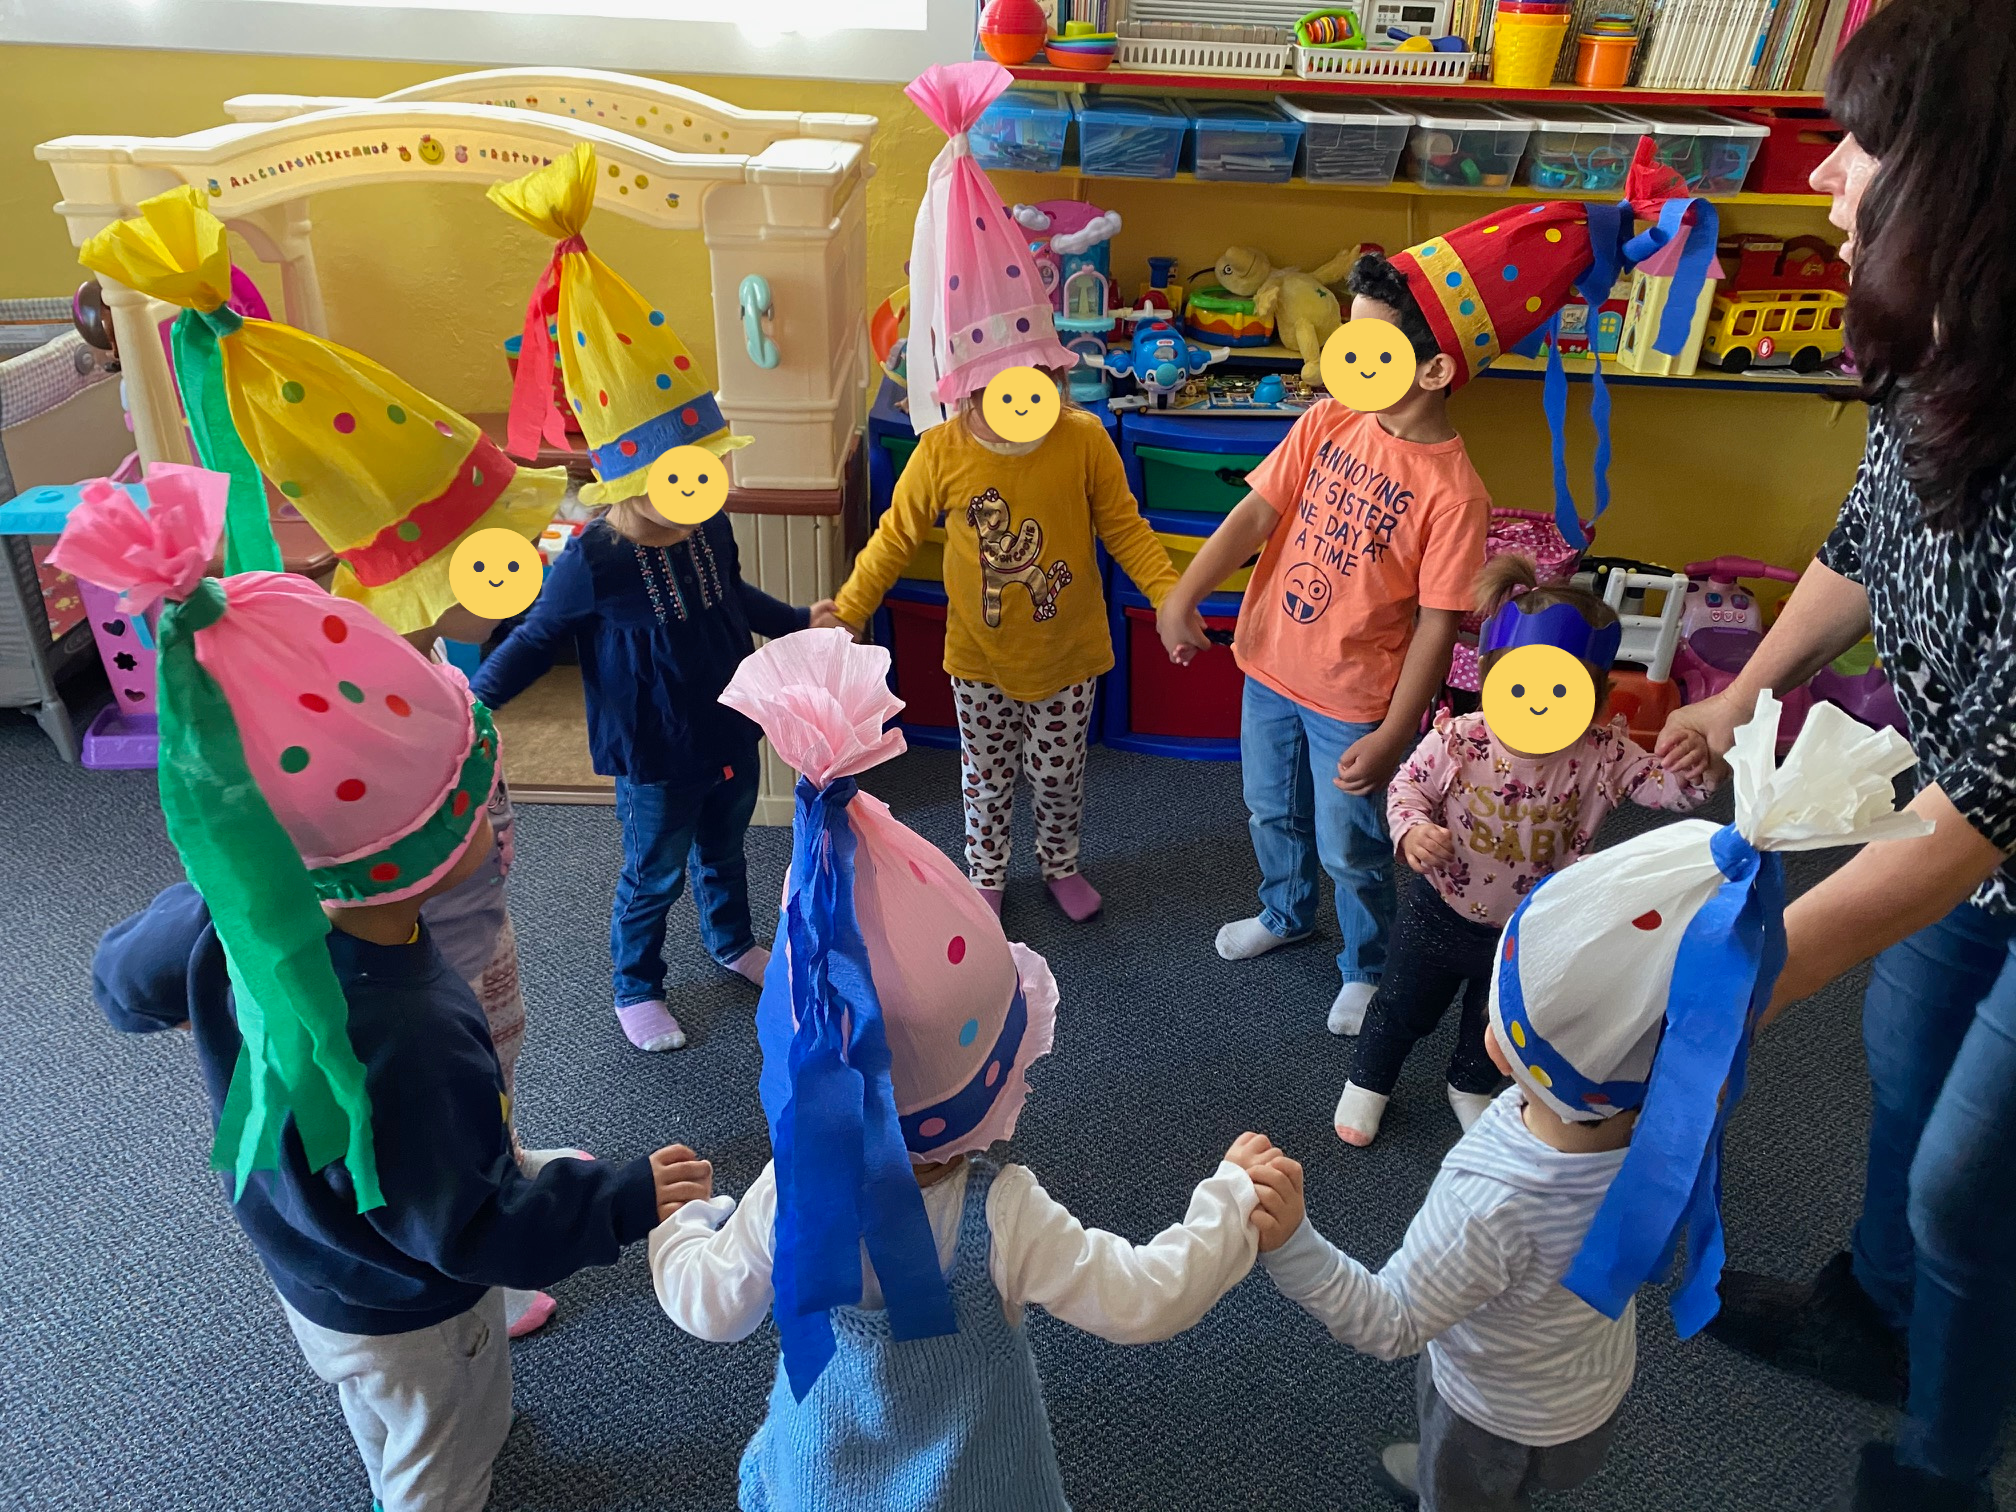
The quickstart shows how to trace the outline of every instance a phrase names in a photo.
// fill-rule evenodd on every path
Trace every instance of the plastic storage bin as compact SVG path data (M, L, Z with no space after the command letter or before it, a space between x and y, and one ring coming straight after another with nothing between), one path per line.
M1248 472L1262 461L1266 452L1216 453L1142 444L1134 449L1142 474L1142 508L1158 513L1176 512L1204 517L1205 529L1212 528L1246 496Z
M1103 688L1100 722L1103 743L1121 750L1191 759L1237 761L1244 678L1228 645L1214 643L1184 668L1171 664L1157 634L1154 611L1140 590L1116 567L1111 581L1109 618L1115 645L1115 664ZM1241 600L1237 593L1208 595L1199 608L1208 630L1228 634L1235 628Z
M1301 99L1278 96L1276 104L1292 118L1303 123L1303 175L1309 182L1384 185L1393 181L1414 116L1374 101L1348 102L1318 95Z
M1190 104L1195 140L1195 173L1200 180L1283 183L1291 178L1304 132L1303 123L1267 101L1203 101Z
M1638 141L1649 129L1645 122L1624 112L1582 105L1528 107L1536 123L1519 169L1519 184L1572 196L1578 192L1621 192Z
M1084 174L1094 176L1166 179L1177 175L1191 116L1180 102L1164 99L1104 98L1080 103L1075 108L1079 140L1079 166Z
M1017 88L1006 91L983 114L970 133L973 158L984 169L1054 172L1062 166L1072 110L1066 96L1055 92Z
M1209 537L1207 533L1194 533L1199 528L1180 516L1151 514L1146 517L1166 550L1179 576L1186 571ZM1249 563L1240 567L1212 589L1213 593L1242 594L1250 581L1254 564Z
M1403 174L1424 187L1496 187L1510 184L1537 123L1531 116L1516 114L1490 105L1434 102L1415 112L1403 161Z
M1752 166L1751 191L1759 193L1811 193L1809 177L1842 140L1845 133L1824 110L1795 107L1766 107L1729 110L1726 114L1767 130Z
M1657 144L1657 157L1680 173L1691 190L1708 196L1739 193L1760 146L1768 135L1770 128L1706 110L1679 107L1636 110Z

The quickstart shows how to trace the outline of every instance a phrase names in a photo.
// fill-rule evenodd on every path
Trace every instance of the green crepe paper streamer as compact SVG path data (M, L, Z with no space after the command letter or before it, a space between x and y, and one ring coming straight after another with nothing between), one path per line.
M236 1172L238 1196L253 1169L277 1169L285 1120L291 1114L314 1171L342 1157L352 1178L360 1213L381 1206L365 1073L348 1039L347 1003L329 960L326 941L329 925L295 846L266 803L250 773L231 708L221 689L196 660L195 634L225 612L224 588L206 577L187 601L167 606L157 627L161 798L167 830L225 945L243 1043L213 1144L212 1168Z
M238 331L243 319L226 305L210 312L185 309L173 324L171 339L178 385L200 462L208 469L229 475L230 483L226 510L225 575L254 571L283 572L283 557L273 533L264 479L240 437L230 411L220 340Z

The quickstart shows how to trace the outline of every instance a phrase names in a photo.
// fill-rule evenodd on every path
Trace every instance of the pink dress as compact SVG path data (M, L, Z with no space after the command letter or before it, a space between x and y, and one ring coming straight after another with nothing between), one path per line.
M1606 726L1592 726L1575 744L1540 758L1515 754L1493 736L1480 712L1439 720L1391 781L1388 800L1389 825L1396 848L1407 831L1423 824L1441 824L1450 829L1457 857L1450 865L1425 874L1443 900L1465 920L1502 927L1523 897L1543 878L1580 857L1610 811L1626 798L1647 807L1689 812L1707 800L1709 789L1676 778L1629 738L1621 718Z

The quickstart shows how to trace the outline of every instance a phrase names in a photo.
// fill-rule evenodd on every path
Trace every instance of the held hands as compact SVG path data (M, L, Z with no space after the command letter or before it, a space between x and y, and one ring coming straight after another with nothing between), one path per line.
M1300 1227L1305 1217L1302 1167L1275 1146L1266 1136L1250 1132L1240 1135L1224 1158L1245 1170L1254 1185L1259 1200L1251 1217L1258 1236L1258 1249L1264 1253L1277 1249Z
M1425 874L1432 870L1445 868L1455 860L1456 853L1451 832L1446 826L1423 823L1404 831L1398 847L1401 858L1414 872Z
M705 1201L712 1196L712 1179L711 1162L698 1158L693 1150L681 1143L658 1149L650 1158L660 1222L666 1221L688 1201Z
M831 599L823 599L809 606L809 627L816 629L839 628L846 630L858 640L860 632L856 627L846 622L839 616L836 603Z
M1396 737L1381 726L1361 738L1346 749L1339 761L1337 775L1333 780L1335 787L1355 796L1369 796L1384 788L1390 781L1406 754L1408 743L1406 731Z
M1201 652L1210 648L1204 621L1194 605L1185 605L1173 591L1158 610L1156 618L1157 630L1170 660L1178 666L1187 666Z
M1697 783L1721 778L1728 770L1720 758L1731 748L1741 713L1725 696L1719 695L1676 709L1663 725L1655 745L1655 755L1669 772L1683 780Z

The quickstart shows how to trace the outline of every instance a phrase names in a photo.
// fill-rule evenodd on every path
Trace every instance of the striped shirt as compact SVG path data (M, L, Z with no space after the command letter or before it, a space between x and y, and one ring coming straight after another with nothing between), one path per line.
M1437 1391L1456 1413L1480 1428L1520 1444L1547 1448L1592 1433L1613 1415L1630 1385L1635 1365L1635 1302L1612 1322L1559 1285L1624 1158L1625 1150L1585 1154L1563 1153L1541 1142L1522 1123L1522 1094L1515 1086L1500 1097L1450 1152L1396 1254L1375 1274L1337 1249L1306 1223L1278 1249L1261 1257L1278 1289L1322 1322L1341 1343L1389 1360L1427 1350Z

